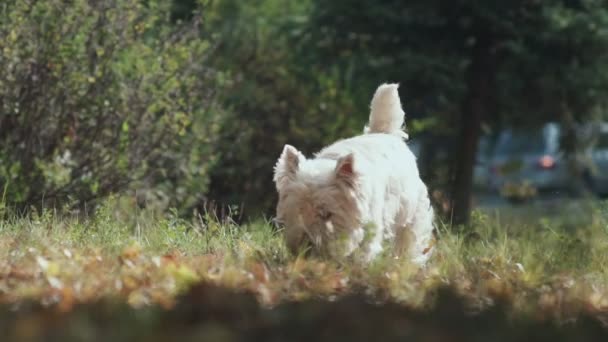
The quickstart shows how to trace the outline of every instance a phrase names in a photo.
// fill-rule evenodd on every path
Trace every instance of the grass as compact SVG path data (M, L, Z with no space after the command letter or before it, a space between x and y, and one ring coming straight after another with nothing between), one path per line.
M465 297L471 311L481 310L498 301L508 303L512 315L568 321L583 312L600 315L608 309L608 207L600 203L569 205L536 216L520 212L476 212L469 227L450 230L446 224L438 224L439 239L431 262L422 271L403 261L386 256L367 266L345 264L290 255L286 250L280 234L266 221L239 226L228 219L222 221L206 215L185 220L172 213L163 214L136 210L117 200L110 200L92 217L85 219L49 211L22 216L5 213L0 225L0 303L9 304L32 300L67 312L80 303L91 303L103 298L113 298L138 308L156 304L169 308L175 306L175 298L194 284L204 282L252 292L263 306L272 307L285 302L318 299L332 300L353 293L363 293L379 301L389 300L425 310L433 305L437 289L448 285Z

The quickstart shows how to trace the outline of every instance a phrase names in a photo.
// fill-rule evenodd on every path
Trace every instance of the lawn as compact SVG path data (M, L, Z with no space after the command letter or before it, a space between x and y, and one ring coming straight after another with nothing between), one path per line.
M383 256L368 267L289 255L279 233L265 220L240 226L227 218L220 220L209 215L197 215L187 221L172 213L159 213L133 208L118 200L110 200L90 217L47 210L22 216L4 210L0 228L0 329L15 340L61 336L60 340L129 339L142 336L166 338L185 322L209 321L211 316L216 324L203 330L188 330L191 336L220 336L219 340L243 337L252 332L280 340L279 330L292 334L305 326L317 332L320 317L332 318L335 312L341 312L342 323L323 325L330 337L343 324L398 336L422 336L421 331L451 334L458 320L464 337L483 330L482 337L498 336L515 338L507 325L530 328L530 324L555 324L562 329L578 329L584 317L591 317L590 324L605 322L608 305L608 206L601 203L571 203L541 211L476 211L468 227L451 228L445 223L438 222L438 239L432 260L424 269L417 269L405 261ZM417 327L393 323L390 317L405 317ZM370 322L381 322L369 329L363 328ZM556 336L566 339L569 335L560 331ZM587 328L586 333L595 333L595 328ZM494 321L482 320L493 316Z

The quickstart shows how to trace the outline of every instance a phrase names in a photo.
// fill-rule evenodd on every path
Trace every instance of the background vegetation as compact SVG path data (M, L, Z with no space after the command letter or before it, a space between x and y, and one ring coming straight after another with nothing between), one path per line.
M386 81L400 82L411 137L424 139L427 150L448 150L447 159L434 152L421 160L423 176L432 187L449 194L454 223L468 221L472 173L479 132L508 124L529 125L548 120L569 122L586 121L603 116L607 88L608 6L601 0L534 2L423 1L369 3L353 0L331 2L259 0L245 2L177 0L170 2L123 0L61 2L63 1L4 1L0 29L2 36L0 94L2 113L0 120L0 182L5 191L4 202L17 207L67 205L80 208L112 193L129 193L141 204L178 208L181 213L212 208L239 208L247 217L272 216L275 198L271 177L272 167L284 143L288 142L311 154L327 143L359 132L367 117L368 101L376 85Z
M198 202L206 189L208 173L216 158L215 139L222 110L213 106L213 97L220 85L217 74L207 61L213 45L201 28L200 13L184 24L171 22L169 16L170 5L165 2L142 2L129 0L79 1L51 1L5 1L1 6L0 34L3 38L0 59L0 66L3 71L0 81L0 178L7 203L22 208L30 206L81 206L110 194L131 190L137 192L141 199L157 198L171 205L189 206Z

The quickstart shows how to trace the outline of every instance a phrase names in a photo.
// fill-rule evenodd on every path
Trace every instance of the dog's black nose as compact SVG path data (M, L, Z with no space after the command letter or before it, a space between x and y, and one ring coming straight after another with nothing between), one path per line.
M305 256L305 257L309 257L313 255L315 247L313 243L309 237L305 234L304 234L299 237L299 238L295 244L293 244L291 249L293 253Z

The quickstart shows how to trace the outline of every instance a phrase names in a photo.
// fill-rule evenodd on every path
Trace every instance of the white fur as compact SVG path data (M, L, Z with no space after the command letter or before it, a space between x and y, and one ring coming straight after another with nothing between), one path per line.
M280 198L277 207L277 220L285 224L285 236L288 247L294 252L307 243L311 244L314 250L333 257L342 257L351 255L358 250L364 261L370 261L382 251L384 241L391 242L396 255L406 251L413 262L423 264L429 257L433 226L433 210L430 203L426 186L420 178L415 157L403 140L407 135L402 129L404 118L397 89L399 85L385 84L379 87L372 100L369 126L365 128L365 134L336 142L316 154L314 159L307 159L292 146L286 145L276 165L274 178Z
M364 133L385 133L394 134L402 137L408 140L409 136L402 129L405 114L401 107L400 99L398 93L398 84L382 84L376 91L372 99L369 121L369 126L364 127Z

